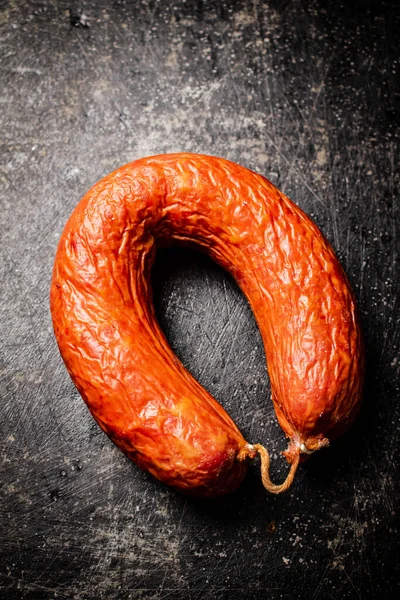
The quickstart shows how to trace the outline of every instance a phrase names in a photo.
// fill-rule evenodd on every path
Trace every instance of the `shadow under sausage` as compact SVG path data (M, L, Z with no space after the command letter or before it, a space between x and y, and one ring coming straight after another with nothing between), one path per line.
M365 338L366 354L366 365L363 396L360 411L354 423L348 431L339 438L333 441L329 447L311 456L309 460L304 463L303 467L309 478L319 485L330 485L333 480L342 474L350 479L354 480L359 472L368 469L368 454L372 452L377 458L384 449L385 440L377 426L377 412L379 413L380 396L382 384L377 358L378 354L378 348L364 327L367 334Z

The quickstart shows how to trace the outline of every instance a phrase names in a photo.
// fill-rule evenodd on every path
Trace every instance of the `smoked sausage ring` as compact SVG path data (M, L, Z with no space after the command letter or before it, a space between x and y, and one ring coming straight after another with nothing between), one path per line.
M354 420L360 404L364 359L355 301L347 279L333 251L315 224L265 178L227 160L203 155L181 153L144 158L120 168L97 183L77 205L62 234L57 250L51 287L51 309L56 340L67 369L98 424L128 457L160 480L185 492L214 497L237 488L247 469L247 457L261 456L263 484L276 494L290 486L301 455L312 453L346 430ZM201 249L233 275L252 307L264 344L274 406L280 424L290 441L285 456L292 466L285 484L274 486L269 479L269 455L262 446L249 444L223 408L185 369L173 353L157 323L151 299L150 272L157 245L192 245Z

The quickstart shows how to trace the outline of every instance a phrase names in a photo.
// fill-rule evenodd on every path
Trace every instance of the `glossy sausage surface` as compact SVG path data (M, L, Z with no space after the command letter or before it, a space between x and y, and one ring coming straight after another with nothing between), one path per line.
M313 452L347 429L355 418L360 403L363 368L363 352L355 302L346 277L331 248L314 223L265 178L231 162L219 158L184 153L149 157L126 165L101 180L81 200L66 225L57 250L51 289L51 308L56 339L68 371L100 427L133 461L166 483L189 493L211 496L229 492L239 485L246 471L244 456L256 453L218 402L187 372L171 350L155 318L149 284L151 267L157 245L185 244L201 248L234 276L250 303L263 338L275 410L280 424L291 441L286 456L290 463L301 454Z

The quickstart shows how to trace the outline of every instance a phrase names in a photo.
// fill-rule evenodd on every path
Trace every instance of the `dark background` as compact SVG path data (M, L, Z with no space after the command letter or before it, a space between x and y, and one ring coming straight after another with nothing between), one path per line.
M2 183L0 221L1 249L1 394L0 597L6 599L211 599L353 599L394 597L399 579L396 511L398 507L399 403L398 237L399 233L399 10L397 2L239 1L97 1L52 1L1 2L1 101ZM359 304L367 351L367 380L363 412L350 433L302 466L289 493L275 498L262 488L257 464L238 492L217 501L189 500L160 484L130 463L98 428L75 389L61 361L52 332L48 301L49 282L57 241L73 207L92 184L113 169L142 156L171 151L192 151L222 156L264 174L313 217L333 245L351 281ZM271 451L275 481L283 480L288 467L279 453L287 445L273 413L260 335L244 297L227 274L197 252L172 249L159 254L153 273L157 314L174 350L193 374L224 405L249 441L264 443Z

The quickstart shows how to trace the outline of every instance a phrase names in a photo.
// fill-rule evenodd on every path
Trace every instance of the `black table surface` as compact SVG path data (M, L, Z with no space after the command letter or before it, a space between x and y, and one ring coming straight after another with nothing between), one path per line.
M131 1L24 0L1 3L1 90L2 184L0 217L1 245L1 396L0 597L6 599L225 599L369 598L394 597L399 580L397 523L399 434L399 308L397 292L399 219L399 6L397 2L292 0L279 1ZM362 412L351 432L302 466L289 493L272 497L263 488L257 463L237 493L212 501L189 499L164 486L130 462L98 428L66 372L53 335L47 296L57 241L74 206L91 185L116 167L143 156L180 150L223 156L263 174L310 214L333 245L349 277L359 305L367 352L367 381ZM246 300L231 277L204 256L192 250L160 250L153 271L154 297L158 318L174 351L187 367L230 413L248 440L265 444L271 450L273 478L282 481L288 468L280 453L287 443L274 415L260 334Z

